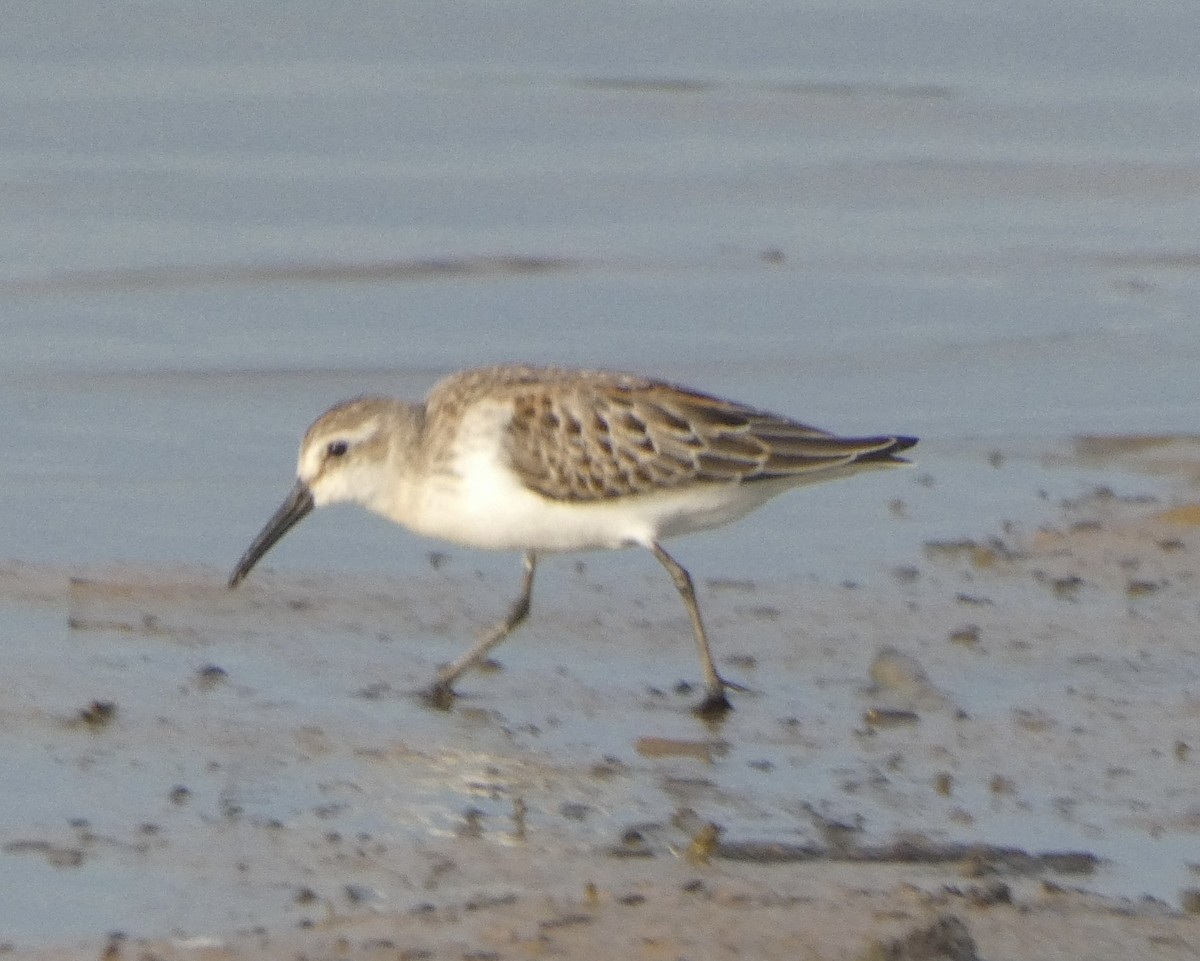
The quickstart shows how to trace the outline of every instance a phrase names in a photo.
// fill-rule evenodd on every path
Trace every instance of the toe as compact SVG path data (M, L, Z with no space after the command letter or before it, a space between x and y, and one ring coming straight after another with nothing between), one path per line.
M708 692L706 696L693 710L695 714L705 719L719 719L732 710L732 706L725 694L724 687Z
M422 693L423 699L431 706L439 710L446 711L450 710L456 697L450 685L440 682L436 682Z

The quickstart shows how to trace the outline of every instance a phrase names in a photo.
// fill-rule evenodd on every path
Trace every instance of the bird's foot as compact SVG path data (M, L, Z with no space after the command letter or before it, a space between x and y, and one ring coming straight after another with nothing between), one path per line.
M431 686L422 692L422 697L430 706L442 711L448 711L452 708L455 698L455 694L450 684L443 681L435 681Z
M731 690L741 693L749 693L750 689L742 685L718 677L716 685L708 687L704 699L693 708L693 713L707 721L721 720L733 708L726 695L726 691Z
M723 719L728 712L732 710L732 706L725 694L724 686L708 691L703 700L693 708L693 713L705 720L710 721Z

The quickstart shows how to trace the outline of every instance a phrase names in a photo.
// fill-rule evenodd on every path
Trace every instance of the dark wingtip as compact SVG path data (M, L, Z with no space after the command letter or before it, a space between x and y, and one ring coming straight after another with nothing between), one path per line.
M880 445L875 449L856 457L854 462L877 462L899 464L906 464L911 462L904 458L896 456L898 452L906 450L917 444L918 438L910 436L888 436L871 439Z
M884 455L882 460L899 465L908 465L914 462L904 457L896 456L899 452L908 450L917 444L918 438L911 436L898 436L893 438L893 445L880 453Z

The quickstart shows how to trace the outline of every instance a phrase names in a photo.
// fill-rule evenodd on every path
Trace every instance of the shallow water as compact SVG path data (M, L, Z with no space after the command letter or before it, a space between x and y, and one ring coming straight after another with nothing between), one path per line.
M17 4L0 41L0 310L0 407L9 411L0 553L49 582L44 602L20 590L5 597L0 665L10 690L3 843L40 838L93 851L74 869L6 848L0 874L12 896L0 930L24 943L138 924L157 931L248 923L288 910L287 870L308 861L279 840L255 848L255 862L233 886L224 846L333 805L339 833L366 831L403 849L457 827L467 795L502 823L524 777L594 810L581 820L535 809L530 822L560 845L588 845L683 802L743 837L807 831L795 799L829 804L843 768L866 765L861 742L830 743L825 758L777 751L766 731L793 710L810 726L846 722L862 705L823 696L805 673L752 677L760 689L725 731L719 790L662 787L665 770L690 778L692 760L647 763L598 787L563 758L628 757L639 736L697 737L677 695L646 701L645 684L692 676L685 636L628 663L620 640L630 598L678 627L654 562L632 555L586 558L588 581L566 559L546 566L529 641L504 651L505 673L472 681L468 712L430 716L404 694L500 608L517 578L516 560L450 550L451 587L429 581L428 544L349 509L318 514L281 544L248 590L276 618L275 595L362 598L364 577L386 601L343 621L254 624L249 600L221 592L226 571L288 488L300 433L331 402L369 390L418 396L444 371L503 359L608 366L658 374L846 432L918 433L918 468L795 493L737 526L676 545L699 580L744 580L784 594L855 581L887 598L893 566L913 563L927 540L989 535L1011 519L1032 527L1096 483L1130 494L1163 487L1123 462L1077 458L1076 435L1192 434L1199 417L1194 373L1200 366L1196 22L1188 3L838 5L763 3L604 4L351 5L338 10L248 3L118 8L97 14L61 3ZM1160 884L1144 869L1159 849L1060 823L1050 798L978 823L981 838L1113 852L1114 872L1088 882L1111 893L1174 897L1185 857ZM69 577L117 561L135 584L183 586L151 605L179 631L69 630ZM537 706L538 679L561 677L546 650L582 607L594 620L568 661L578 685L560 706ZM1025 683L1007 669L958 692L1001 713L1042 689L1037 663ZM118 700L119 736L61 725L95 697ZM860 659L829 670L847 698L886 629L842 638ZM916 808L881 803L866 809L878 834L914 827ZM479 766L499 765L506 785L488 794L461 752L482 741ZM212 659L233 681L200 694L193 673ZM250 734L222 721L221 698L265 727ZM202 905L186 895L199 874L229 894ZM716 592L713 617L736 632L738 603ZM346 696L383 678L397 687L376 699ZM765 663L796 639L746 648ZM182 809L167 798L177 783L196 785ZM46 916L56 893L72 917Z

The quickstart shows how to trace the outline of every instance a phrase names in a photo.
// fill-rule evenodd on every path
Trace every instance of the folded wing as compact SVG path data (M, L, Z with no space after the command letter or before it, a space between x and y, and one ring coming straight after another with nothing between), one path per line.
M843 474L848 466L861 464L865 468L907 463L895 454L917 443L915 438L890 436L844 438L776 415L664 383L622 375L594 374L565 390L560 380L553 391L536 382L515 383L512 388L513 413L505 443L511 466L527 487L549 498L564 501L586 501L645 494L698 484L734 484L793 477L798 481L818 480L820 472Z

